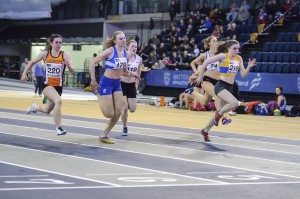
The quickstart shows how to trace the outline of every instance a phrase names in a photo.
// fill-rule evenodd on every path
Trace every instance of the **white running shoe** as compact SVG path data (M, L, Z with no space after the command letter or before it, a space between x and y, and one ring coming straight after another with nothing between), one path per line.
M236 112L233 112L231 109L231 111L227 113L231 116L236 116Z
M33 103L35 104L30 105L32 106L28 108L26 112L28 114L32 113L36 113L37 104Z
M58 136L63 135L64 135L68 132L67 131L62 129L62 127L57 127L56 129L56 133Z

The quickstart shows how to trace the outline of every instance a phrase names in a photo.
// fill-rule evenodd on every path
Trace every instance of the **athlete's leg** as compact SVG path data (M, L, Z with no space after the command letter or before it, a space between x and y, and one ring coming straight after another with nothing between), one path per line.
M124 100L122 91L117 91L112 94L112 102L111 100L112 107L110 107L109 108L114 110L113 113L114 114L109 114L106 112L106 116L111 116L108 118L110 118L108 123L101 137L107 137L107 135L110 131L115 125L119 119L122 112L122 110L124 106ZM102 102L102 106L104 106L104 104L110 104L105 101L103 104ZM105 111L109 110L108 109L104 110L106 108L102 107L103 110ZM103 98L102 97L107 97L105 96L100 96L102 99L103 102ZM99 106L101 107L101 105Z
M48 86L44 88L43 93L48 99L46 104L41 106L40 109L41 112L47 113L49 114L53 109L53 114L54 122L56 127L60 127L61 123L61 111L62 101L61 97L55 89L55 88L51 86Z
M224 113L226 113L235 108L239 106L239 102L238 101L228 90L225 89L218 93L218 95L219 99L223 101L227 102L218 112L218 113L221 117Z
M123 126L123 128L127 127L128 110L128 108L129 104L128 106L128 100L126 96L123 96L124 100L124 105L122 110L121 119Z

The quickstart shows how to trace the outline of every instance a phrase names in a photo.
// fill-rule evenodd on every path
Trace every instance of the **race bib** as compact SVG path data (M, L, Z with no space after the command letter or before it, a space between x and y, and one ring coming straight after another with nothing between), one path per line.
M59 78L61 77L62 69L63 68L62 64L56 63L47 63L46 70L46 76L52 78Z
M127 64L127 59L125 58L116 58L114 59L116 68L114 69L118 69L125 68Z
M237 73L239 70L239 62L235 61L230 61L228 71L227 73Z

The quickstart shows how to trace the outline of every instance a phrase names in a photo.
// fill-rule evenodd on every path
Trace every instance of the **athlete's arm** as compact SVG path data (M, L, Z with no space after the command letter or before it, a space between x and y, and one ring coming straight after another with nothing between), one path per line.
M71 58L69 54L70 53L64 52L63 55L64 61L65 59L65 64L67 67L69 71L69 72L73 74L75 71L75 70L72 63Z
M205 57L205 53L202 53L202 54L192 61L191 64L190 63L192 70L193 68L194 73L199 73L196 67L196 65L201 65L202 64Z
M137 72L136 72L139 77L141 76L141 72L143 63L143 59L141 57L140 60L140 64L139 64ZM136 90L138 90L139 80L141 80L137 78L136 81Z
M241 76L244 78L247 76L251 68L256 65L256 60L255 58L251 60L250 58L248 64L248 65L246 69L245 68L243 64L243 60L241 56L238 55L240 61L239 68Z
M101 53L96 56L97 57L92 58L91 63L90 61L89 69L90 73L91 81L90 85L93 87L97 86L97 84L95 74L95 64L101 61L106 59L106 58L111 56L113 52L113 48L111 47L105 50Z

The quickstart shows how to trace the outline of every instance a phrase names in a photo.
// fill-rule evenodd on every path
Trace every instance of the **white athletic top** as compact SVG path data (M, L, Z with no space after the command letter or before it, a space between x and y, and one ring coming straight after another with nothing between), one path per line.
M207 65L206 68L207 70L212 71L219 71L219 62L218 61ZM206 59L209 59L211 57L209 53L209 51L207 51L206 54Z
M139 67L142 62L142 58L138 55L135 54L134 57L135 55L135 60L133 61L130 60L128 63L127 68L127 70L135 73L137 72ZM128 77L122 76L121 80L124 82L130 83L135 82L136 78L132 76Z

